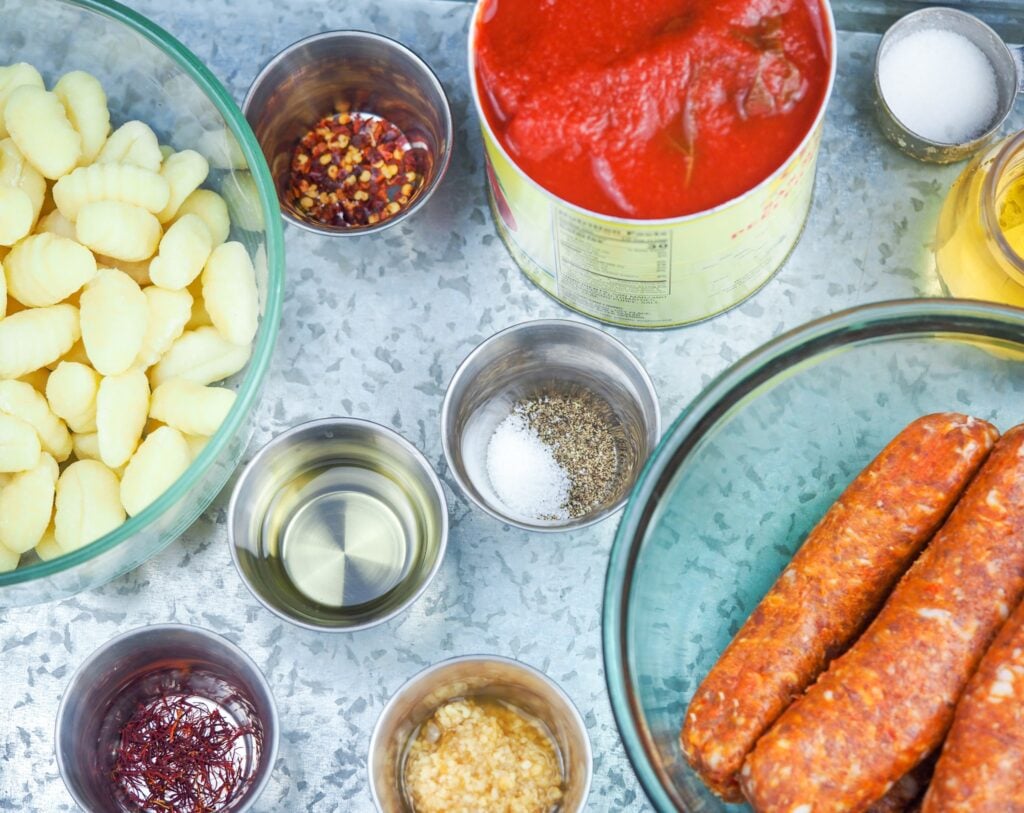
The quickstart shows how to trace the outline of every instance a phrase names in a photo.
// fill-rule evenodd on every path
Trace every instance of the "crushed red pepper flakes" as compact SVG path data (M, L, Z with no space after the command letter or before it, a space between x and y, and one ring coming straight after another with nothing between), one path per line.
M292 156L289 193L292 203L308 217L326 225L358 227L377 224L397 215L415 198L423 179L425 151L412 146L405 134L390 121L370 114L341 112L322 119L299 141Z

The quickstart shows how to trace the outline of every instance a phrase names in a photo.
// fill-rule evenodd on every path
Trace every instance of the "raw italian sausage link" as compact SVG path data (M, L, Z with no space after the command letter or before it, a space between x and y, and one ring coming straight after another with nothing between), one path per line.
M745 794L759 813L858 813L885 794L889 787L941 743L952 721L954 707L990 642L1024 592L1024 425L1013 428L999 441L942 528L900 582L869 628L764 735L744 764L740 779Z
M736 775L758 738L781 713L856 636L945 517L991 449L999 433L990 424L955 412L920 417L903 430L851 483L810 534L783 573L734 638L693 696L681 733L681 747L687 759L711 789L730 802L741 799Z
M896 782L884 797L867 808L866 813L908 813L919 808L919 803L927 788L935 767L935 759L933 755L925 760Z
M1012 614L985 655L959 703L923 807L924 813L1021 813L1024 809L1024 603Z

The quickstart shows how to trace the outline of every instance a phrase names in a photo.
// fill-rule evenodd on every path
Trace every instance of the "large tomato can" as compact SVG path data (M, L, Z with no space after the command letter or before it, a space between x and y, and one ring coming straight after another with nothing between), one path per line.
M825 110L834 85L836 66L836 29L829 3L823 2L822 19L828 33L830 74L816 119L798 146L778 169L752 189L712 209L680 217L648 220L615 217L583 209L549 192L520 169L493 132L482 105L477 76L475 43L482 11L492 0L478 0L470 23L468 64L474 104L481 123L491 208L499 234L517 265L532 282L569 308L605 323L632 328L676 327L712 317L740 303L767 283L788 257L800 237L810 209Z

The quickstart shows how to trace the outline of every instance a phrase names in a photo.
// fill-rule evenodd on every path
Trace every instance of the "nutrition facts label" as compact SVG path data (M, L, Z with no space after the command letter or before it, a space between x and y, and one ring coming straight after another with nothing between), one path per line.
M558 295L575 306L612 318L634 318L648 306L658 304L671 294L671 236L667 230L633 229L604 226L564 210L555 209L554 218Z

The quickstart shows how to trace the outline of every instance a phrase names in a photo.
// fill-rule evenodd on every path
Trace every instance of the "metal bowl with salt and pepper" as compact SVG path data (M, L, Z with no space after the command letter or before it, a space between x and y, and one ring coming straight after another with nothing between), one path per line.
M596 523L622 507L636 477L660 436L660 416L654 384L637 358L620 342L593 326L566 320L535 320L510 327L484 341L464 360L450 381L442 406L441 429L447 464L459 486L476 505L501 521L534 531L563 531Z

